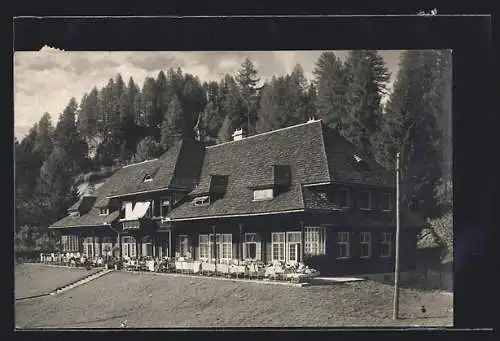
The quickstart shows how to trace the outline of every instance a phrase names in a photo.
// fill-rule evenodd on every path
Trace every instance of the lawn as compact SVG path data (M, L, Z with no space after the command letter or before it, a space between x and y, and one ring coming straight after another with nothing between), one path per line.
M452 296L436 291L419 291L405 288L401 288L400 319L396 324L392 319L392 286L371 281L298 288L286 286L216 280L208 278L191 278L162 275L113 272L98 279L58 295L31 299L16 302L16 325L20 328L118 328L125 318L130 328L209 327L249 327L376 326L404 325L437 326L452 325ZM426 314L419 311L422 305L426 307Z
M92 270L88 271L84 269L80 268L52 267L40 264L23 264L15 266L15 297L16 299L40 295L49 293L59 287L71 283L89 275L98 270Z

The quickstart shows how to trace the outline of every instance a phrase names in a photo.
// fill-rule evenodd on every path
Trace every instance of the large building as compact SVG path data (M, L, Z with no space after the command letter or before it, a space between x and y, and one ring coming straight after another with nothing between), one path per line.
M317 268L324 274L362 274L391 272L393 268L395 233L395 174L384 169L371 158L358 151L335 131L329 128L317 119L306 123L248 137L243 136L241 131L235 132L233 141L212 146L205 146L199 142L183 140L157 159L127 166L118 171L90 196L85 196L69 209L69 215L51 226L61 231L62 251L80 251L91 257L109 254L129 258L144 256L185 258L210 262L227 262L234 259L244 260L279 261L290 263L304 261ZM417 234L424 224L416 215L403 209L401 217L401 269L408 270L414 267Z

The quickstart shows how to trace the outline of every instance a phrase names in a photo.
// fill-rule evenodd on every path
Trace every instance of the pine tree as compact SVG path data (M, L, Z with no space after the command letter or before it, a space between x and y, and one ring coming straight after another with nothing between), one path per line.
M243 128L246 121L246 113L244 104L242 99L237 85L233 77L229 75L226 75L221 83L220 90L220 117L226 118L231 121L229 125L231 128Z
M65 150L57 145L49 157L44 163L40 171L40 175L38 179L33 203L39 220L37 226L47 226L52 222L63 217L66 213L67 208L71 205L73 196L71 195L72 189L71 176L67 169L69 155L66 154Z
M35 144L33 150L34 153L40 152L42 160L46 160L52 151L53 147L53 143L52 140L54 131L54 127L53 127L51 118L49 113L45 113L38 122L37 127L37 132L35 140Z
M97 136L99 132L99 117L101 116L101 112L99 100L99 91L95 86L89 93L84 95L80 103L80 107L78 111L78 117L77 128L82 137L89 143L94 140Z
M277 78L273 76L270 82L265 84L262 90L259 117L256 127L257 132L261 133L281 128L285 126L290 119L287 118L287 109L285 104L287 100L286 95L287 87L287 83L284 77Z
M305 122L307 118L307 81L305 77L303 69L300 64L297 64L290 75L286 77L286 91L285 98L286 96L285 107L286 105L285 113L287 117L283 126L289 126Z
M315 104L317 99L317 91L315 86L313 82L311 82L308 87L307 89L306 102L306 115L307 119L315 118L316 116L316 108Z
M182 130L183 137L190 138L194 138L194 128L199 116L203 111L207 102L206 101L206 96L202 86L198 78L188 74L185 76L184 87L180 101L182 106L183 118L183 132Z
M323 52L316 63L313 73L315 76L315 82L317 89L316 106L317 116L324 121L327 125L340 131L341 132L346 124L347 108L347 104L345 99L347 83L347 79L345 69L341 60L336 57L334 53L330 52Z
M163 120L164 115L168 108L168 105L173 95L174 91L170 82L163 71L160 71L156 79L155 98L157 103L156 106L157 111L156 114L156 120L160 125Z
M217 138L217 143L222 143L227 142L232 140L233 127L232 126L231 120L229 116L226 116L220 129Z
M144 82L141 94L143 116L140 117L139 122L140 125L150 127L156 127L156 113L157 111L156 106L155 90L156 86L154 78L150 77L147 77Z
M137 146L136 152L133 158L133 162L140 162L156 158L161 154L162 150L161 145L157 142L152 137L148 136L140 141Z
M440 176L440 154L437 148L438 128L429 97L432 92L434 80L434 70L436 66L437 56L435 51L406 51L401 58L400 69L389 101L384 116L383 147L382 155L386 165L393 169L394 165L393 160L396 152L401 151L401 164L402 202L419 209L424 216L430 217L436 214L437 204L435 197L435 190Z
M223 113L215 106L214 102L210 101L206 106L204 110L204 120L206 127L206 133L210 139L216 139L218 133L222 125L224 118L221 114Z
M184 132L183 109L180 102L175 95L172 98L164 117L162 125L161 138L161 145L165 151L169 149L174 143L182 137Z
M76 171L80 171L85 162L87 156L88 148L85 142L78 133L76 125L76 116L78 105L75 98L71 98L68 104L60 116L54 132L54 150L56 147L64 152L66 159L67 172L72 174Z
M251 62L247 57L242 64L240 69L235 77L237 85L238 85L240 94L245 111L245 115L239 116L234 123L246 129L248 135L251 135L254 129L255 123L257 121L257 117L259 98L259 89L258 84L260 80L258 73L252 61Z
M376 139L380 130L381 110L381 101L382 97L386 92L386 85L390 76L388 70L382 57L375 51L369 51L357 50L349 52L346 64L347 90L346 99L348 106L344 135L359 149L369 155L374 156L374 147L377 143Z

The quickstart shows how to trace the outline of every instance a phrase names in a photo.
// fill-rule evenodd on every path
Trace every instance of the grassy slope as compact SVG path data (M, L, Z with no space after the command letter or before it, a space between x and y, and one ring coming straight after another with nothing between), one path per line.
M127 319L129 327L234 327L249 327L264 326L275 327L298 326L369 326L394 325L392 318L392 287L372 281L301 288L214 280L205 278L187 278L115 272L57 296L52 296L16 302L16 325L20 327L105 328L117 328L122 320ZM409 289L401 289L401 325L451 325L452 321L452 297L438 292L421 292ZM420 312L421 304L427 307L425 315Z
M15 270L15 295L16 299L49 293L59 287L78 280L98 270L87 271L83 269L71 268L60 268L41 265L29 264L25 264L23 265L16 265Z

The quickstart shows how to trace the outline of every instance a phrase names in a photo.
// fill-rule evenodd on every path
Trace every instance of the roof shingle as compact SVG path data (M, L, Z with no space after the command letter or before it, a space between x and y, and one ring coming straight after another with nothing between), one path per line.
M181 140L160 157L160 158L130 165L123 167L114 174L92 193L95 201L87 213L83 214L79 217L68 216L54 223L51 227L61 227L84 226L101 225L104 217L99 215L99 207L107 207L114 206L112 198L119 196L141 192L153 191L163 189L172 186L189 191L193 188L198 175L200 166L196 167L196 163L201 163L203 150L203 146L197 142L189 140ZM73 209L82 205L84 200L83 198L70 208ZM144 182L145 175L150 175L153 179L153 181ZM196 160L194 161L190 160L193 156ZM112 213L109 217L115 217Z

